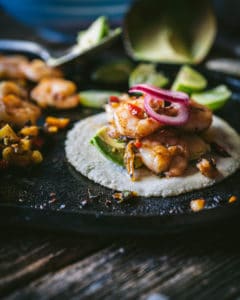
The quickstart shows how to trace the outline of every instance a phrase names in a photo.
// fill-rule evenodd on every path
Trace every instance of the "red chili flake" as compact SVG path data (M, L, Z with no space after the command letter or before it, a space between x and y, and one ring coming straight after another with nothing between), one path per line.
M118 97L113 95L109 97L109 102L112 103L119 103L120 101Z
M141 148L142 144L140 140L137 139L134 144L136 148Z
M140 118L142 117L144 112L143 111L141 108L136 105L129 103L128 104L128 108L132 115L135 116L139 117Z

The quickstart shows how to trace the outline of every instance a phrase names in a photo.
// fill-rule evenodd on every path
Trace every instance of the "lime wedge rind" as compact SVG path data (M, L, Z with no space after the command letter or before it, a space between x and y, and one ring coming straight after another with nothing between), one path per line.
M86 107L97 108L102 108L108 102L109 96L114 95L119 96L120 94L120 93L116 91L102 90L84 90L86 91L81 91L79 94L79 100L81 105Z
M201 93L193 93L191 96L191 98L197 102L206 106L212 110L216 110L219 109L225 105L225 104L231 96L231 91L224 85L220 85L213 89L205 91Z

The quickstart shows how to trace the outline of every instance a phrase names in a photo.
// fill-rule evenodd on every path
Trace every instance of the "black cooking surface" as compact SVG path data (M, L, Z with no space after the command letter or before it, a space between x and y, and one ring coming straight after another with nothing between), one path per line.
M66 160L64 149L66 131L57 135L46 147L44 151L44 160L41 165L31 169L17 170L10 170L1 176L0 191L0 221L2 225L31 226L51 229L75 231L85 233L93 232L104 233L160 233L174 230L191 229L195 226L204 226L218 222L223 223L237 218L240 212L238 202L240 202L239 171L229 178L214 186L174 197L163 198L159 197L148 198L138 197L120 204L113 199L113 191L94 183L77 172ZM216 113L222 117L240 133L240 80L234 78L200 69L208 79L209 87L226 83L233 92L232 98L222 110ZM90 83L89 76L93 65L83 65L77 68L66 71L69 78L73 78L81 89L101 87ZM79 107L77 110L65 112L45 112L53 115L70 117L73 126L74 122L99 111ZM191 200L201 197L205 198L207 205L201 213L191 213L189 204ZM173 79L179 67L162 65L158 68L171 78ZM229 205L228 200L231 195L237 196L239 201ZM126 91L127 86L121 86L120 90Z

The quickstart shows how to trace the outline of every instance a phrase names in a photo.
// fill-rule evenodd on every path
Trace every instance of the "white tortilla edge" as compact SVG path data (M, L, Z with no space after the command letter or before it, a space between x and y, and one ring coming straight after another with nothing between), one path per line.
M210 129L213 133L215 137L215 142L224 147L224 148L232 157L221 157L217 158L217 167L222 175L216 179L211 179L204 176L199 172L188 171L185 176L166 178L161 178L145 169L138 170L141 172L141 179L135 182L131 181L125 169L110 161L101 154L94 146L90 144L90 140L95 134L97 130L106 124L106 113L101 113L89 117L77 122L73 128L68 132L65 144L66 157L70 164L83 175L103 186L118 191L122 191L126 190L135 192L140 196L148 197L153 196L173 196L210 186L234 173L240 166L240 136L230 125L220 118L215 116L213 118L213 122Z

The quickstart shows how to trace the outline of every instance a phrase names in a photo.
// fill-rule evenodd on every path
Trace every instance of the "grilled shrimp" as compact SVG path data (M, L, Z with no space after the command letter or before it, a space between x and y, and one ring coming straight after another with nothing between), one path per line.
M209 144L204 141L201 137L195 134L186 134L182 137L185 142L186 143L189 150L189 156L190 160L196 160L203 156L203 155L211 150L211 148Z
M36 59L30 62L21 63L19 67L22 73L28 79L32 81L37 82L44 78L54 77L54 78L58 77L62 77L63 75L61 71L59 69L50 67L44 62L42 60Z
M28 61L24 56L16 55L14 56L0 56L0 78L19 79L25 78L25 76L20 68L21 64L25 64L29 62Z
M190 103L189 110L189 118L186 124L182 125L181 127L184 131L191 132L201 132L207 130L210 126L212 122L212 111L210 110L205 106L195 102L196 101L191 100Z
M200 158L204 154L210 150L210 146L204 142L204 140L198 136L194 134L188 134L182 135L179 131L172 129L161 129L153 134L140 140L140 145L137 150L142 162L146 167L152 171L157 174L164 174L169 177L178 176L182 175L188 166L190 160L194 160ZM125 156L132 157L137 154L131 154L127 146ZM131 174L133 174L133 165L131 165ZM128 145L131 143L131 145L135 142L131 141ZM129 169L127 168L127 169L129 173Z
M25 89L14 82L10 81L2 81L0 84L0 99L1 99L5 96L11 94L18 96L23 99L26 99L27 95L27 93Z
M168 170L172 159L171 154L167 147L157 143L152 144L147 142L149 141L144 141L140 149L139 150L140 156L144 165L148 167L150 170L157 174L159 174Z
M79 104L79 98L77 94L75 94L76 90L76 86L73 82L60 78L46 78L41 80L39 84L32 90L31 95L32 99L36 101L38 105L44 108L48 107L48 106L57 108L58 109L67 109L75 107Z
M145 165L151 170L155 173L160 174L164 172L167 176L180 176L184 172L187 167L189 159L189 152L187 144L175 130L167 129L163 129L141 140L141 146L139 149L140 156L144 165Z
M106 110L108 114L108 119L111 126L111 130L113 131L113 127L116 130L117 134L130 138L142 138L146 136L151 134L162 126L161 124L150 117L148 117L144 110L143 101L142 97L132 99L126 95L120 98L120 102L107 105Z
M26 92L20 87L15 83L6 81L0 84L0 121L8 123L21 127L29 121L34 124L37 120L41 114L41 110L35 105L29 102L24 100L26 96Z
M110 131L113 136L125 136L129 138L142 138L147 136L153 133L160 128L166 126L156 121L147 115L144 109L144 101L142 97L136 98L131 98L126 95L121 97L119 103L115 103L107 105L106 109L111 129ZM205 130L209 128L211 124L212 120L212 112L206 107L191 100L189 107L189 119L186 124L178 127L183 130L189 132L200 132ZM161 108L159 106L156 110Z

